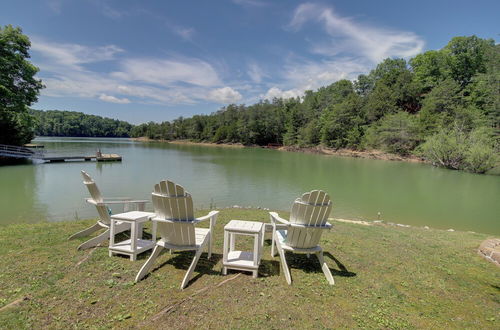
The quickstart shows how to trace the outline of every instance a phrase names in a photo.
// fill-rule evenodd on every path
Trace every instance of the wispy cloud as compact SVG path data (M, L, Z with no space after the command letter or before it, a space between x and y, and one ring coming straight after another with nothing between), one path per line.
M47 96L60 97L77 97L97 99L106 102L125 104L134 102L138 103L172 105L197 103L203 101L222 103L236 102L242 98L241 94L231 87L225 86L214 67L208 62L194 58L125 58L126 52L122 49L114 45L98 46L87 46L75 44L63 44L52 42L37 38L33 38L33 44L32 49L36 59L36 63L42 70L40 74L47 87L42 93ZM120 69L108 72L95 68L107 60L111 65Z
M257 84L262 82L263 78L268 78L269 76L270 75L266 74L258 64L254 62L251 62L248 66L247 74L255 84L256 82Z
M305 36L309 42L308 55L300 55L291 53L286 58L280 74L281 81L272 85L262 97L269 99L276 97L290 98L303 95L304 90L313 90L341 79L355 79L359 74L366 73L382 60L388 57L398 57L409 58L423 51L424 42L419 36L411 32L392 30L366 24L338 14L332 7L314 3L303 3L296 8L286 30L293 32L303 31L305 25L311 22L319 24L326 37L318 39L318 32L315 30L313 37Z
M126 59L121 63L122 71L112 73L112 76L128 81L140 81L148 83L166 86L171 86L176 83L184 83L199 86L211 87L222 84L215 69L208 63L199 59L189 58L182 59Z
M178 35L183 39L188 41L192 41L193 36L195 33L195 29L191 27L192 28L188 28L179 26L175 26L174 28L173 26L173 32Z
M258 0L232 0L232 2L238 5L244 6L257 7L261 7L266 6L269 4L264 1Z
M47 3L47 4L51 11L55 13L56 14L60 14L62 9L62 4L63 0L48 0Z
M328 43L318 44L313 46L313 51L320 54L333 56L346 53L357 54L371 60L372 62L377 63L388 57L402 57L407 58L413 56L423 51L424 42L419 36L412 32L392 30L371 26L337 14L332 7L311 3L305 3L297 7L290 23L292 29L298 30L309 21L315 21L323 25L325 32L332 38Z
M37 38L32 38L32 50L37 52L45 58L49 60L56 61L59 65L68 66L78 70L83 70L81 65L87 63L107 61L115 59L117 54L123 52L124 50L114 45L100 46L95 47L76 44L49 42L45 40Z

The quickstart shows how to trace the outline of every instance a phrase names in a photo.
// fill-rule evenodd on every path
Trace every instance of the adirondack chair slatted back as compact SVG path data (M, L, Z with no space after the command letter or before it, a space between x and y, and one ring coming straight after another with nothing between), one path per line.
M96 184L92 178L85 171L81 171L82 176L84 180L83 182L87 188L93 201L97 203L103 203L103 198ZM106 205L96 205L97 212L102 223L109 225L110 223L110 217L108 209Z
M324 225L327 221L331 211L332 203L328 194L320 190L315 190L304 194L293 203L290 218L290 223L305 225L311 227L291 227L289 228L286 240L286 244L292 247L299 248L311 248L318 245L323 229L316 227Z
M179 246L190 246L195 245L195 239L194 214L193 203L191 195L185 191L183 187L170 181L163 181L155 186L155 190L152 194L152 200L156 216L162 219L172 221L167 223L163 222L158 222L158 230L163 240L167 243Z

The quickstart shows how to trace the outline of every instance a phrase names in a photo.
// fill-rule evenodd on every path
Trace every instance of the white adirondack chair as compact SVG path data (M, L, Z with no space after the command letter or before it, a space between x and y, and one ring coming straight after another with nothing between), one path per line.
M86 229L76 233L69 237L68 239L73 239L79 237L87 236L101 229L105 229L105 231L97 236L81 244L78 248L79 250L93 247L109 239L109 231L111 216L107 205L113 205L120 204L127 207L130 205L136 205L136 209L140 211L144 211L146 200L133 200L129 198L114 198L104 199L101 194L95 182L86 172L82 170L81 173L84 179L83 183L85 184L89 191L91 198L87 198L86 202L95 205L99 216L99 219L96 224ZM123 223L119 223L115 228L115 233L119 233L130 229L130 224Z
M151 255L139 271L134 282L140 281L149 271L155 260L164 248L172 250L182 251L191 250L196 251L194 258L186 273L181 285L181 289L185 288L192 276L194 270L203 250L208 244L208 258L210 259L212 251L213 237L217 216L220 211L212 211L205 216L198 218L194 217L193 201L191 195L185 191L183 187L170 181L163 181L155 185L155 190L152 194L152 199L156 216L151 219L157 223L157 229L161 238L157 243ZM207 219L211 220L209 228L196 228L195 225Z
M275 243L279 254L283 270L288 284L291 284L291 277L285 257L285 251L290 251L296 253L305 253L309 256L311 253L315 253L321 265L321 267L330 285L334 285L334 280L328 266L324 260L322 248L318 245L321 235L325 229L331 229L332 225L327 220L332 208L332 203L328 194L320 190L314 190L303 195L295 200L292 207L289 221L282 218L275 212L270 212L270 217L273 228L273 236L271 253L274 258L275 254Z

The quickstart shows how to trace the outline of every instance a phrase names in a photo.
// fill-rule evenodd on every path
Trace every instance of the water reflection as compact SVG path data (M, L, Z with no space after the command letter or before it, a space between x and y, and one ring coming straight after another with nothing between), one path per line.
M267 149L210 147L152 142L147 143L118 139L69 139L59 138L39 141L46 145L46 150L53 153L79 154L94 153L99 148L105 153L117 153L123 157L123 161L114 163L77 162L31 165L20 167L0 167L0 177L10 179L9 186L15 183L12 177L19 175L28 187L26 191L14 191L9 203L20 204L29 189L33 189L28 207L15 206L10 213L4 213L1 222L10 222L14 219L37 219L41 204L45 208L42 213L49 220L68 220L95 216L95 210L84 202L87 192L81 181L80 170L84 170L93 176L105 196L129 197L149 200L154 184L164 179L170 179L183 185L192 193L196 207L202 208L214 203L219 207L235 205L268 207L274 209L288 210L293 200L302 193L314 189L327 190L333 198L334 204L333 216L344 218L376 219L379 211L384 220L393 222L494 233L500 233L499 219L500 209L500 176L479 175L434 168L427 165L283 152ZM6 195L9 191L2 182L1 194ZM32 172L24 176L23 171Z
M37 222L47 220L47 209L45 205L38 200L38 188L40 185L40 174L37 167L32 165L30 162L26 162L22 164L0 167L0 223Z

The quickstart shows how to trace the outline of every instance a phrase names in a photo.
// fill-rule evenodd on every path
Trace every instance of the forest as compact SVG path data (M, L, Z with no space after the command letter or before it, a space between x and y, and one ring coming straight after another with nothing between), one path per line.
M302 98L265 100L249 106L231 104L210 115L196 115L190 118L181 118L160 123L151 122L132 127L131 136L166 140L187 139L220 143L241 143L247 145L266 145L270 143L307 147L320 145L336 149L345 148L362 150L367 149L377 149L406 156L412 154L423 158L437 166L483 173L498 165L500 121L500 45L495 45L494 41L471 36L453 38L443 49L424 52L409 60L388 58L377 65L369 74L359 75L355 81L341 80L315 91L306 91Z
M34 118L34 134L40 136L64 136L87 137L129 137L133 126L127 122L94 115L90 115L79 112L52 110L47 111L31 110L30 112Z

